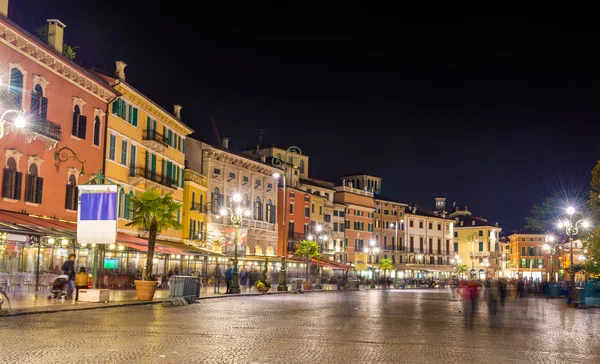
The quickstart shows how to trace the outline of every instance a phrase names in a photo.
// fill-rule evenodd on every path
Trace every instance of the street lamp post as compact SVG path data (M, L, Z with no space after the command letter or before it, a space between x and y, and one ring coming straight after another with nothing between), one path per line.
M569 266L570 270L570 275L569 290L568 303L571 303L575 284L575 274L574 270L573 257L573 242L574 238L579 232L580 227L587 228L591 225L587 220L583 219L578 220L575 222L572 221L572 217L575 213L575 209L572 207L568 207L567 212L568 218L563 221L558 221L558 229L565 229L565 234L569 237L570 251L570 256L569 258L570 262Z
M250 210L244 208L241 203L242 199L240 193L233 194L233 201L235 204L234 208L226 207L221 208L220 212L220 216L229 218L235 229L233 242L234 246L233 273L232 282L230 288L230 294L239 294L240 292L238 264L238 242L239 226L241 223L244 216L250 216Z
M316 226L317 234L315 235L309 235L307 239L312 240L314 239L319 245L319 255L322 251L323 241L327 241L328 237L326 233L323 230L322 226L320 225ZM317 260L317 274L315 286L315 289L322 289L321 278L320 257L318 257Z
M370 240L369 242L369 246L364 248L364 252L371 255L371 259L372 277L370 286L371 290L376 288L375 283L375 277L374 254L378 252L379 252L379 247L375 246L376 244L375 240Z
M471 275L474 276L475 276L474 270L475 272L474 265L474 247L478 240L477 236L478 232L474 232L473 234L467 236L468 243L471 245L472 249L471 256L472 266ZM470 277L473 278L475 277Z
M553 257L555 253L556 255L556 248L558 244L552 244L555 240L554 236L545 236L546 245L545 243L543 247L546 252L550 255L549 259L550 267L550 282L554 282L553 265Z
M272 164L276 167L282 169L283 173L282 177L283 193L282 222L282 240L281 267L279 273L279 277L277 291L288 291L287 282L287 272L285 259L286 243L287 238L286 233L287 199L286 184L286 178L289 168L295 168L293 161L299 158L303 154L298 146L292 146L287 149L283 158L279 155L272 159ZM281 177L277 172L273 177L278 178ZM292 163L289 163L288 158L288 154L292 159Z
M396 222L391 224L389 226L395 230L395 250L397 251L401 251L401 249L398 238L398 231L400 227L400 223L404 223L404 220L400 220L400 222L396 220ZM394 283L393 282L394 288L397 288L397 276L398 272L396 268L395 270Z

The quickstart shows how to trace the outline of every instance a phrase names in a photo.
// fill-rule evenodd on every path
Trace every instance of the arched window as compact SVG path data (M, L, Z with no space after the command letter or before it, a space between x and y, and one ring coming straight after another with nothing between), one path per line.
M100 146L101 132L101 124L99 116L96 116L94 122L94 128L93 141L94 145L99 146Z
M36 115L39 119L44 120L47 118L47 103L48 101L46 97L44 97L42 85L37 84L32 92L31 111L32 115Z
M38 176L38 168L36 164L32 163L29 168L26 185L26 192L25 201L33 203L40 204L42 200L43 178Z
M69 210L77 210L78 206L77 195L77 181L75 175L71 175L69 178L69 182L66 186L66 197L65 208Z
M12 68L10 72L10 93L12 97L13 101L14 108L20 110L22 109L23 89L23 74L20 70L16 68Z
M262 207L263 209L262 203L260 197L256 197L256 199L254 211L254 219L257 220L262 220Z
M75 105L73 109L72 126L72 135L77 137L81 139L85 139L86 133L86 124L87 120L85 116L81 114L81 110L79 105Z
M196 195L194 190L193 192L192 190L191 201L192 210L196 209L197 206L195 204L195 199Z
M224 201L224 196L220 194L220 191L218 187L215 187L212 194L211 199L211 212L214 214L218 214L219 210L222 206Z
M202 213L203 201L203 194L200 194L199 199L199 204L200 210Z
M2 196L11 199L16 200L20 200L21 192L22 177L22 173L17 171L17 164L14 158L10 157L7 161L7 168L4 168L3 173Z
M266 221L270 223L275 223L275 207L271 199L269 199L266 206L267 206L266 211Z
M300 173L302 173L303 175L304 171L304 160L300 160L299 169L300 169Z
M243 204L244 208L245 208L249 209L251 204L249 199L248 194L244 194L243 197Z

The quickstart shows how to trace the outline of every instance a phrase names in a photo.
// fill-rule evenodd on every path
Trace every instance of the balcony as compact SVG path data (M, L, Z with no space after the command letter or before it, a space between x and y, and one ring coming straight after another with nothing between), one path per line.
M195 211L202 213L206 213L206 207L201 205L199 202L195 201L191 203L191 205L190 210Z
M163 175L151 170L141 167L137 167L133 168L130 168L129 175L129 183L133 185L137 185L144 181L151 184L156 184L156 187L165 187L170 190L166 192L171 192L177 188L177 181L174 179Z
M37 118L28 122L25 128L23 128L21 133L23 134L25 143L30 143L34 140L38 140L44 142L46 145L45 149L49 150L55 147L57 143L61 141L62 137L61 127L60 125L46 119ZM8 133L14 130L14 128L8 129ZM11 120L8 117L6 119Z
M477 251L473 252L474 251L470 252L470 257L473 258L494 258L498 256L498 253L493 251Z
M270 223L263 221L258 220L254 220L250 218L244 218L239 226L246 227L250 229L253 229L274 232L275 230L275 224ZM209 223L224 224L229 225L230 221L227 219L226 221L219 215L215 213L208 214L208 219Z
M168 140L165 136L153 129L144 129L142 138L143 140L143 145L155 151L160 152L165 152L168 147Z

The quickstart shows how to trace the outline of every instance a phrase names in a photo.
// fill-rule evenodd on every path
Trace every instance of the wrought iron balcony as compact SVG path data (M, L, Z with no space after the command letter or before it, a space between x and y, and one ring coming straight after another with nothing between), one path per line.
M29 124L29 130L54 141L57 142L61 141L62 134L61 133L61 125L57 124L46 119L39 119L34 121Z
M162 134L153 129L144 129L142 138L144 146L152 149L156 151L163 152L168 148L168 139Z
M177 180L163 175L152 170L141 167L130 168L129 174L130 183L135 184L140 180L138 179L144 179L161 185L173 189L177 188Z

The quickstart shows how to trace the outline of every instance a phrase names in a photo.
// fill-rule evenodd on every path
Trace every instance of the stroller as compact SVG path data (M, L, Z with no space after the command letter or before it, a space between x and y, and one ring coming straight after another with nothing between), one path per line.
M67 294L67 290L69 282L69 276L65 274L61 274L53 281L51 291L52 294L48 296L48 299L62 299L66 298Z

